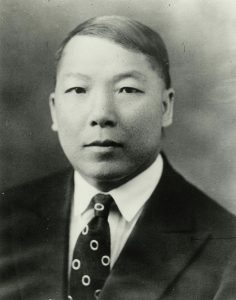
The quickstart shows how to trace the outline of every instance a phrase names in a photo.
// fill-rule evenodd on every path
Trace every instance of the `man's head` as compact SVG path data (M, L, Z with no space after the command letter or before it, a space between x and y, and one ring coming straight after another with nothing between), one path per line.
M164 43L158 34L141 23L123 17L113 16L95 18L87 21L74 29L63 42L57 54L58 61L55 91L50 97L50 105L53 122L53 129L58 132L60 143L66 155L73 166L86 180L101 190L107 191L129 180L147 168L155 159L160 151L162 129L172 124L173 104L173 97L174 93L170 86L169 65L167 52Z

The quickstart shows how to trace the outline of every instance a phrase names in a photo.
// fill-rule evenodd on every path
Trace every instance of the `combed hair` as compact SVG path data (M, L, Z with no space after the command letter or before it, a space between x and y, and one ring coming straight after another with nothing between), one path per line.
M160 35L149 27L135 20L120 16L104 16L92 18L80 24L68 34L61 44L56 54L56 62L58 67L62 57L64 49L68 42L75 36L92 36L104 38L113 41L127 49L142 53L147 57L153 68L157 71L159 75L164 81L167 89L171 86L171 81L169 71L169 60L166 47Z

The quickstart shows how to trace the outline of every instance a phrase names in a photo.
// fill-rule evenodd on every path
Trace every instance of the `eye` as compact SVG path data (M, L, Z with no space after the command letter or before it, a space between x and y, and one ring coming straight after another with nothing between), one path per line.
M142 93L144 92L136 88L130 87L121 87L123 88L119 89L119 93L125 93L129 94L136 93Z
M67 93L75 92L77 94L82 94L86 93L86 89L82 87L73 87L68 89L64 92Z

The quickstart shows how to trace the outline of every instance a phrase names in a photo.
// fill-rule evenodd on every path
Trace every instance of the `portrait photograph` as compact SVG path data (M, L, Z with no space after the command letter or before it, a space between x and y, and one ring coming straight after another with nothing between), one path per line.
M40 0L6 1L0 0L0 219L0 300L161 300L236 300L236 53L236 2L232 0L146 0Z

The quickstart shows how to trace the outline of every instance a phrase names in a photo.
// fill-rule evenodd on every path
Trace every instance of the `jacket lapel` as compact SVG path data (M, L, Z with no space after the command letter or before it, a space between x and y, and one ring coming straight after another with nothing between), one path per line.
M66 292L67 272L68 241L70 206L71 199L73 191L72 171L70 174L59 176L48 182L46 187L44 184L38 186L38 189L35 203L35 207L28 208L24 210L21 210L21 214L17 216L18 220L18 230L13 238L16 266L16 270L20 279L18 283L21 291L21 296L23 300L34 299L41 300L50 299L63 300ZM16 218L13 219L16 223Z
M181 188L181 182L165 160L164 171L162 177L156 189L148 202L125 246L113 268L101 294L101 300L119 300L124 299L128 300L159 299L165 292L178 278L191 261L205 245L208 241L209 235L205 230L199 231L195 230L194 214L191 205L186 205L186 199L187 195L183 195ZM192 199L187 199L189 203Z

